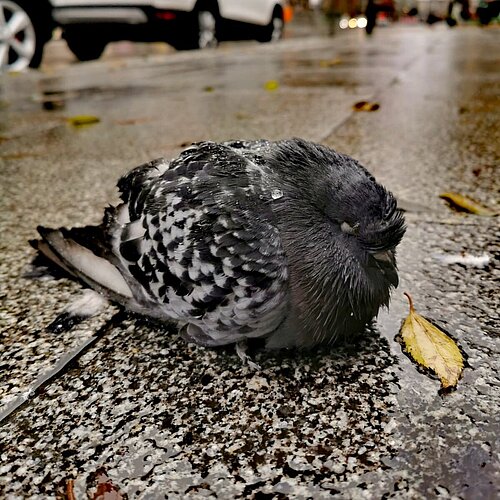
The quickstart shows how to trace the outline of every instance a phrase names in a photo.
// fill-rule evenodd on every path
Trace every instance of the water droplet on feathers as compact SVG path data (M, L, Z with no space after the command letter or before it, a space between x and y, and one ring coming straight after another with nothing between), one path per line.
M275 200L279 199L284 196L282 191L278 189L274 189L273 191L272 189L271 196L273 200Z

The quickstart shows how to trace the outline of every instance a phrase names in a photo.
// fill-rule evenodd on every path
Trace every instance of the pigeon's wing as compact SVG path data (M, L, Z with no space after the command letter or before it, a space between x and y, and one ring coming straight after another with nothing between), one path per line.
M184 336L200 344L216 345L234 342L250 336L265 336L275 330L286 315L288 267L279 232L273 220L272 203L272 185L263 163L258 164L245 157L237 148L213 143L200 143L189 148L169 164L160 162L130 173L119 183L124 203L117 209L111 229L113 253L119 261L118 265L138 300L147 309L149 314L177 320L185 324Z
M63 271L65 276L75 278L105 296L125 306L142 312L142 307L134 302L134 296L119 266L120 262L112 252L108 235L122 222L117 219L117 215L122 212L121 208L110 207L106 210L103 224L96 226L75 227L70 229L64 228L53 229L39 226L38 231L41 238L29 241L31 245L39 252L32 263L36 266L41 265L45 268L53 264ZM168 162L162 159L157 159L136 168L130 172L120 180L118 186L122 194L122 200L133 211L138 211L142 202L141 196L152 181L168 168Z

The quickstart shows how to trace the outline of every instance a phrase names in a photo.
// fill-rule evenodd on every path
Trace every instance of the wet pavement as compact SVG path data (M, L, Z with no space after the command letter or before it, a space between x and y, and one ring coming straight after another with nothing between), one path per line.
M500 72L496 59L500 30L469 27L452 30L416 26L378 29L370 40L357 30L332 38L290 39L279 44L230 46L208 53L153 54L142 58L109 60L2 77L0 91L0 338L0 415L5 416L0 429L0 498L72 498L101 498L98 492L140 498L443 498L492 499L498 496L499 369L498 218L453 213L438 197L445 190L469 195L489 206L498 207L499 116ZM399 252L401 286L394 295L390 313L382 313L377 325L355 344L309 354L253 352L262 369L258 374L242 364L232 349L208 350L181 342L173 328L123 316L114 308L58 336L45 328L79 292L79 285L65 280L29 280L22 277L33 254L26 241L36 236L37 224L52 226L98 223L106 203L116 202L115 180L131 168L155 157L173 155L191 141L239 138L283 138L297 136L324 143L361 160L407 207L408 230ZM441 397L438 382L415 369L394 339L408 310L402 291L411 293L418 311L448 330L466 354L468 365L456 391ZM484 268L444 264L439 255L461 253L488 254L491 262ZM95 115L101 122L87 127L73 127L66 119L76 115ZM360 100L379 103L377 112L355 112L352 106ZM65 365L80 350L81 356Z

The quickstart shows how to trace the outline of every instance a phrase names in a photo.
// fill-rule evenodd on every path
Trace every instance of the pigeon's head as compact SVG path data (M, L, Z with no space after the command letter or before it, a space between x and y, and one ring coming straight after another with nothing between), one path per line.
M339 246L347 250L346 259L355 258L362 274L357 277L360 283L365 283L364 289L374 295L384 299L382 302L385 306L388 302L388 292L391 287L397 287L399 283L395 258L396 248L405 233L405 221L393 195L382 186L376 182L373 176L356 161L346 156L336 154L322 186L317 186L317 207L331 227Z
M287 199L282 209L287 212L287 255L289 259L292 290L299 299L300 314L314 338L303 339L304 344L327 341L359 331L377 314L380 307L389 305L390 289L399 285L395 256L397 247L405 232L404 218L392 194L375 181L374 177L355 160L325 147L298 140L282 142L283 152L280 156L281 172L285 180Z

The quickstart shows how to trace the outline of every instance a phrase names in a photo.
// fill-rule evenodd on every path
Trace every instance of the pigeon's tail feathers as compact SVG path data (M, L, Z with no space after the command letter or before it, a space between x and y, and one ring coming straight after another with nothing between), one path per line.
M31 270L24 275L26 278L35 278L49 276L56 278L76 278L71 271L65 264L51 249L46 241L38 239L29 240L30 245L38 252L31 263Z
M132 292L125 279L117 267L106 258L105 246L97 236L101 228L90 226L85 228L65 229L51 229L40 226L37 229L42 239L31 241L32 246L58 266L74 277L82 281L95 290L102 293L111 299L122 303L130 300L133 296Z

